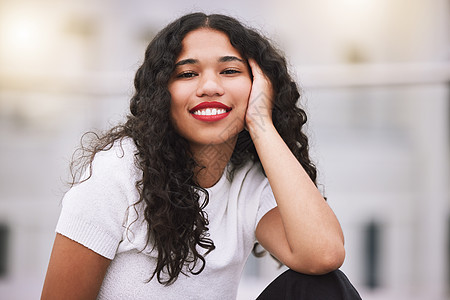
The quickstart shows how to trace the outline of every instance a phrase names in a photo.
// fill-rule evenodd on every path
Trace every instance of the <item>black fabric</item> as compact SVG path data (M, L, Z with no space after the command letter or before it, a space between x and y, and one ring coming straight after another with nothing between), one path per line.
M342 271L338 270L332 272L324 275L307 275L298 273L290 269L283 273L270 283L257 299L258 300L289 300L293 299L306 300L362 300L359 294Z

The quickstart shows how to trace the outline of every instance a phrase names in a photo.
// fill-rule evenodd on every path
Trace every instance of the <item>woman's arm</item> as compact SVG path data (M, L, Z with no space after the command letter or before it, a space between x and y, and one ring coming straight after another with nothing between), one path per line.
M323 274L338 268L342 265L345 255L343 234L338 220L306 172L280 136L272 123L272 90L270 82L255 62L251 60L249 61L254 77L253 85L246 116L246 125L254 144L273 191L278 206L266 214L260 221L256 230L256 236L261 245L286 265L296 271L311 274Z
M55 240L45 280L41 297L42 300L59 299L78 299L83 300L92 299L96 299L108 266L109 266L110 260L100 255L80 244L60 234L57 234Z

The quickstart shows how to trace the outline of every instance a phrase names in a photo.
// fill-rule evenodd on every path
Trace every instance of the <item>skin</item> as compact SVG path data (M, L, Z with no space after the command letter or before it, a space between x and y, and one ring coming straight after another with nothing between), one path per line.
M339 268L343 263L345 256L343 233L337 218L305 171L279 135L272 122L272 92L271 84L254 60L248 60L254 75L254 79L248 107L246 114L246 127L250 134L273 191L278 206L267 213L258 224L256 231L256 236L261 245L288 267L296 271L307 274L324 274Z
M55 299L82 300L80 299L92 300L96 299L108 267L111 261L78 243L60 234L56 234L52 252L41 296L41 299Z
M172 97L171 110L171 119L177 131L189 141L192 153L197 161L206 168L197 170L197 180L201 187L209 187L215 184L221 176L226 165L231 157L237 138L238 133L243 130L245 123L245 117L248 101L252 86L249 69L246 62L239 53L231 44L225 33L208 29L200 29L188 33L182 41L182 50L176 61L177 66L168 87ZM221 102L232 109L226 118L213 122L206 122L195 119L190 111L198 104L212 101Z
M325 274L342 266L345 255L343 234L338 220L303 168L286 145L274 127L272 120L272 102L273 92L271 84L254 60L250 59L248 63L253 74L253 83L247 64L232 46L224 33L209 29L199 29L189 33L183 41L183 49L176 62L184 62L178 65L168 86L172 96L171 119L177 131L189 141L192 153L198 162L206 168L196 171L197 181L202 187L210 187L219 180L231 155L237 139L237 134L245 127L250 134L273 191L278 206L267 213L258 224L256 231L256 237L263 247L291 269L305 274ZM55 240L43 289L41 299L96 299L108 267L111 261L64 236L57 234ZM198 104L206 101L218 101L232 108L229 115L225 118L215 122L206 122L193 119L190 110ZM222 57L235 57L235 59L224 61Z

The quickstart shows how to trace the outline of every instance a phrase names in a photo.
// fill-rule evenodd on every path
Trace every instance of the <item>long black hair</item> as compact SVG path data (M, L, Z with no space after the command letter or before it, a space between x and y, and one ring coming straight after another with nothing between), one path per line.
M134 82L135 90L130 103L130 112L125 123L111 129L83 149L87 151L85 164L91 164L97 152L110 149L114 142L126 137L131 138L136 146L136 165L142 172L142 179L135 183L140 195L138 203L145 202L144 218L147 222L148 238L158 255L156 267L150 278L155 276L160 283L168 285L174 282L181 273L198 274L205 268L205 255L215 248L213 241L208 238L208 220L204 211L209 199L207 191L199 186L194 175L194 169L198 166L189 151L188 142L176 132L170 121L171 96L168 90L168 83L175 69L175 61L182 49L182 41L188 32L201 28L208 28L224 32L228 36L233 47L237 49L245 59L253 58L271 81L274 92L273 122L280 135L313 181L316 182L316 169L310 160L308 152L308 138L301 130L307 119L305 112L296 104L300 96L298 87L289 74L284 56L272 46L270 42L256 31L243 25L237 20L228 16L213 14L194 13L180 17L160 31L147 47L144 62L137 71ZM248 132L243 130L239 135L231 160L232 171L238 168L249 160L260 161ZM198 252L198 246L204 249L205 254ZM200 193L204 193L204 201L200 201Z

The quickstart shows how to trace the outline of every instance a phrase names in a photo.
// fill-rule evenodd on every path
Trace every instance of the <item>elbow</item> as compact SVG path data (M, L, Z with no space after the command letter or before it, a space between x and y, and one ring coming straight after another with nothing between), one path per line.
M326 254L321 258L322 262L318 263L317 267L316 268L311 270L312 274L317 275L325 274L334 271L338 269L343 265L345 258L345 250L343 246L342 246L335 249Z
M338 269L343 265L345 258L345 248L341 245L325 251L321 251L318 253L316 253L309 258L296 259L295 261L290 264L286 264L288 267L297 272L312 275L322 275L334 271Z

